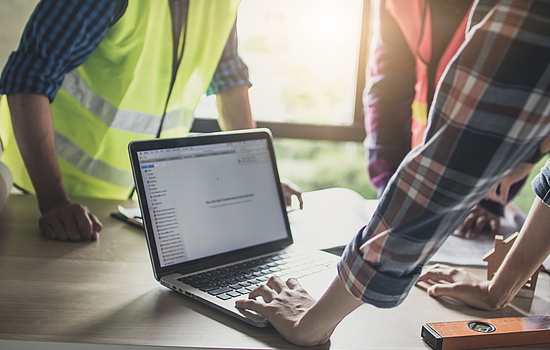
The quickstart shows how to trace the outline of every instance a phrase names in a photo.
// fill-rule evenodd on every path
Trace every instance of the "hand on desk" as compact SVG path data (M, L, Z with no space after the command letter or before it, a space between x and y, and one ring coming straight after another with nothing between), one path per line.
M300 345L318 345L309 343L305 344L300 339L300 321L309 308L315 304L316 300L311 297L301 286L296 279L290 277L285 284L278 276L272 276L266 284L262 284L251 292L248 300L237 300L236 305L238 307L255 311L266 317L269 321L279 332L283 337L293 343ZM257 301L256 297L262 297L263 301ZM322 340L319 344L325 343L328 339Z
M263 315L286 340L297 345L306 346L314 346L328 342L335 328L345 316L364 303L349 293L340 278L336 277L324 295L317 301L293 278L288 279L285 284L278 276L272 276L266 285L261 285L251 292L248 300L242 299L236 301L236 307L253 310ZM263 301L254 299L261 296Z
M492 212L485 208L480 205L475 205L472 209L464 221L459 227L457 231L457 236L465 238L470 238L474 239L482 232L484 228L488 226L491 231L491 235L494 236L498 234L500 223L500 217Z
M45 213L39 220L39 227L46 236L51 239L57 239L65 241L97 240L102 227L101 223L96 216L91 213L88 208L79 204L67 203L62 205L56 206Z
M484 310L495 310L494 304L491 300L489 290L490 281L485 280L461 268L454 268L446 265L436 264L436 265L425 268L417 282L436 282L427 291L428 295L435 297L447 296L458 300L470 306Z
M292 196L296 196L299 202L299 206L301 210L303 207L302 190L296 185L291 181L287 179L281 179L281 183L285 202L286 206L290 206L292 203Z

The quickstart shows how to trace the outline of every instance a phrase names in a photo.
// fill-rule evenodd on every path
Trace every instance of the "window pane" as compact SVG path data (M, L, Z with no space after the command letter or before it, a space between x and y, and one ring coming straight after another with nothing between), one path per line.
M370 185L365 166L365 151L362 143L354 142L339 142L286 139L274 139L274 145L280 177L289 179L300 187L304 191L311 191L335 187L342 187L354 190L367 199L376 199L377 191Z
M251 80L253 86L250 90L250 97L253 115L256 120L286 122L338 125L350 125L353 121L355 105L363 0L243 0L240 5L238 19L239 53L249 67ZM214 113L215 105L210 98L205 100L196 115L201 117Z

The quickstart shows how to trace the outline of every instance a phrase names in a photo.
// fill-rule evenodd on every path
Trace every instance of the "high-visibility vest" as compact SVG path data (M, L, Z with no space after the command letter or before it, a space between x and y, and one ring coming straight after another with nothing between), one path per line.
M433 91L429 92L429 85L428 68L425 62L429 62L432 58L432 27L430 17L430 8L428 0L387 0L386 7L388 11L396 21L402 30L408 45L415 57L416 63L416 73L415 96L412 105L412 141L411 147L413 148L422 143L424 134L427 124L427 120L429 105L433 96L429 96L429 93L433 94ZM445 69L465 40L465 34L468 18L468 14L466 14L437 64L434 87L437 85Z
M162 137L180 136L187 133L193 120L193 114L201 96L208 88L236 18L239 0L210 0L190 1L187 24L182 31L188 32L181 35L179 53L185 36L185 45L180 65L168 100L172 78L173 54L172 23L169 0L130 0L125 13L107 32L97 49L81 66L66 74L62 86L51 105L55 135L55 146L65 188L70 196L76 196L121 199L128 198L133 185L133 181L127 148L129 142L138 139L147 139L156 137L166 107L166 112L162 126ZM11 169L16 185L32 193L34 190L20 155L13 134L6 96L0 102L0 133L4 148L2 160Z

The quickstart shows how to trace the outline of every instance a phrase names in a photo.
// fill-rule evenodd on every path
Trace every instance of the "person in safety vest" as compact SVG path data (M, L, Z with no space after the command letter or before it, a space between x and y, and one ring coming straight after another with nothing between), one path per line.
M370 304L379 308L394 308L403 302L421 274L424 266L480 200L504 181L517 180L516 170L550 150L550 0L475 0L466 27L466 39L441 76L431 109L423 143L407 154L389 181L372 218L348 244L337 266L337 276L319 300L313 299L295 278L284 280L275 276L249 293L249 299L236 299L235 306L261 313L284 338L295 344L309 346L326 343L345 317L363 304ZM442 273L441 279L452 283L453 294L446 286L439 285L433 292L447 290L449 297L469 292L480 306L488 294L501 308L539 266L550 251L548 228L550 224L550 167L549 163L533 183L537 198L510 255L503 264L491 287L434 269L428 279L437 279L438 272ZM357 317L347 322L362 322ZM395 326L391 319L387 327ZM401 5L413 0L402 0Z
M428 115L437 85L445 69L464 41L471 0L379 0L376 11L377 21L373 50L369 64L369 75L365 98L365 124L367 135L364 143L366 148L367 170L371 182L381 196L390 178L409 151L422 143L428 119ZM512 186L507 199L504 204L488 199L483 199L472 210L457 231L459 236L475 238L484 228L489 227L493 235L498 233L499 217L504 215L504 205L516 195L525 181L525 177Z
M249 81L247 67L237 54L236 18L239 0L84 0L42 0L36 7L25 28L18 49L11 54L3 70L0 82L0 132L3 148L2 161L12 170L14 184L24 191L36 194L42 216L38 222L42 231L48 238L64 240L97 239L101 226L99 220L82 205L71 203L69 196L127 199L132 194L133 180L127 152L128 142L138 139L181 136L187 133L193 120L193 113L203 93L216 94L221 130L254 128L248 97ZM300 191L291 185L284 186L287 194L300 196Z

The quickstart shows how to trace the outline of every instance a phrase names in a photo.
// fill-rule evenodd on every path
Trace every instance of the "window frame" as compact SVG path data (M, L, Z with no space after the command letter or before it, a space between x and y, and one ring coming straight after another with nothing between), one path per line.
M358 65L357 70L357 77L354 116L353 123L348 125L307 124L303 123L278 122L256 121L258 128L269 128L275 138L284 138L314 140L339 141L348 141L363 142L366 135L364 123L364 111L362 98L366 82L366 69L370 44L371 32L371 19L370 15L371 11L371 0L363 0L363 5ZM202 118L195 118L190 132L210 132L219 131L220 129L216 119Z

